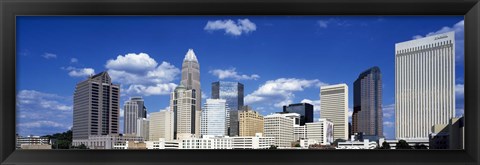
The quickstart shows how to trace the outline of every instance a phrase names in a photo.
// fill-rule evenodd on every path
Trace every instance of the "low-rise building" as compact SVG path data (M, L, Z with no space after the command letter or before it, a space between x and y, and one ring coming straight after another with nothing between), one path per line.
M451 118L448 124L441 124L433 125L432 128L431 132L432 131L429 135L429 148L432 149L464 149L464 117L460 117L462 118Z
M21 144L20 148L23 149L52 149L52 146L49 144Z
M374 141L369 141L369 139L366 139L362 141L352 141L338 142L336 149L373 149L377 148L377 143Z
M50 145L51 143L49 138L45 137L29 135L25 137L19 136L16 137L16 148L21 148L22 143L23 144L36 145L45 144Z
M83 139L74 141L72 144L74 146L79 146L83 143L87 148L92 149L114 149L114 146L120 146L125 145L127 141L137 141L142 142L144 141L143 137L140 137L132 135L123 135L111 134L109 135L95 135L91 136L90 135L88 139Z
M179 144L178 140L167 141L163 138L159 138L159 140L157 141L145 141L147 149L179 149L180 143Z
M230 137L232 140L232 149L268 149L270 146L275 145L275 138L273 137L263 137L261 133L256 133L255 136L250 136L234 137Z
M124 143L119 143L115 144L113 149L147 149L146 144L145 142L135 141L127 141Z
M181 139L180 142L179 148L182 149L232 149L232 139L228 137L208 136L204 136L201 138L189 138Z

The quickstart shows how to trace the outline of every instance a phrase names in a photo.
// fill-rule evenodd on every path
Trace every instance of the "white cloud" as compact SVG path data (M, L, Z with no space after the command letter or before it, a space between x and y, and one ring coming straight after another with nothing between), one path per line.
M51 127L55 127L64 128L68 129L70 127L68 127L64 124L52 121L35 121L31 122L21 123L17 124L18 127L29 128L38 128Z
M256 74L248 75L240 75L236 72L236 68L232 68L224 70L220 69L215 69L208 72L215 76L216 76L220 79L224 79L231 78L237 80L255 80L259 78L260 78L260 76Z
M328 26L329 21L327 20L321 20L317 21L318 25L322 28L327 28Z
M44 53L42 56L43 58L48 59L57 58L57 55L52 53Z
M164 61L159 65L155 60L145 53L135 54L131 53L124 55L120 55L115 59L108 60L105 66L108 70L108 72L114 82L118 82L122 84L122 86L126 86L125 93L133 95L142 95L146 96L155 95L165 95L170 93L177 85L171 82L180 74L180 70L173 65Z
M245 98L245 104L249 104L261 102L266 103L272 103L276 107L281 107L284 105L292 103L295 96L293 92L302 91L306 88L313 87L318 87L326 83L324 83L316 79L312 80L301 79L291 78L280 78L275 80L270 80L265 83L252 93L247 95Z
M445 26L436 31L427 33L426 35L416 35L411 38L415 39L422 38L427 36L431 36L434 35L448 32L453 31L455 32L455 48L456 52L455 53L456 57L456 61L457 63L461 63L463 62L464 52L464 20L462 20L450 27L449 26Z
M456 108L456 117L462 117L460 116L464 115L464 108Z
M41 108L53 110L66 111L71 111L73 107L62 103L60 103L60 100L64 99L64 98L54 94L44 93L33 90L21 90L21 91L17 93L17 105L20 109Z
M456 84L455 87L455 94L458 100L459 99L464 98L464 84Z
M303 103L308 103L313 105L314 107L314 112L317 111L319 112L320 110L320 100L314 100L304 99L300 102Z
M317 21L317 25L321 28L325 28L325 29L329 27L330 25L339 26L351 26L351 24L344 20L342 20L334 18L329 18L331 19L323 20L319 20ZM362 26L366 26L365 22L364 24L363 22Z
M353 115L353 108L350 108L349 106L348 111L348 115L350 121Z
M395 104L390 104L388 105L384 105L382 106L383 116L385 118L390 118L394 116L395 110Z
M209 98L202 90L201 95L202 100L205 100Z
M122 108L120 108L120 117L123 118L124 116L124 109Z
M76 58L71 58L70 62L73 63L77 63L78 61L78 59Z
M208 21L205 27L204 26L204 30L211 31L220 30L224 30L226 35L227 34L235 36L239 36L243 34L241 33L248 33L252 32L256 30L256 24L252 22L248 19L238 19L237 22L234 21L230 19L226 20L224 20Z
M41 92L34 90L21 90L17 92L16 109L17 132L21 135L27 135L31 134L36 135L41 135L54 133L66 131L68 129L67 125L68 126L72 124L72 117L73 110L72 101L72 97L65 97L54 94Z
M74 77L86 77L92 75L96 74L95 73L95 72L93 68L80 68L68 67L67 70L70 70L68 74L69 76Z
M120 70L131 73L145 73L149 71L154 70L158 64L155 60L145 53L133 54L135 53L128 53L130 54L122 55L118 55L116 59L109 59L106 64L105 67L109 69L116 70Z
M384 121L383 124L385 127L394 127L395 123L393 122L388 121Z

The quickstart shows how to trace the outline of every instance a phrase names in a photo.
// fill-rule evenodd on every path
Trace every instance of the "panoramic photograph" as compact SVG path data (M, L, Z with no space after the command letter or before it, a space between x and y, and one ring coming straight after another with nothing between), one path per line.
M464 150L464 16L16 16L16 149L98 149L102 150L207 149L237 150L242 149L373 149L425 149Z

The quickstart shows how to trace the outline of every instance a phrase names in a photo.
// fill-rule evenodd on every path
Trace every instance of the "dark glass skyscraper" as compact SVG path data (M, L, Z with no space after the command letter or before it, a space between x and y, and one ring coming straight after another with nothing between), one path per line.
M354 109L352 117L352 133L358 133L362 132L365 138L373 137L377 138L379 137L383 137L383 123L382 100L382 82L380 69L377 67L373 67L363 72L362 72L354 83Z
M309 123L313 122L313 109L314 109L313 105L312 105L308 103L298 103L296 104L291 104L287 106L283 106L283 112L288 113L296 113L300 114L300 125L302 126L306 124L304 123Z
M233 82L219 81L217 82L213 82L212 85L212 99L222 99L226 100L227 103L230 110L241 110L244 105L244 85L238 82Z
M242 110L244 105L244 85L238 82L217 81L219 82L213 82L212 85L212 99L222 99L226 100L227 106L230 110L229 122L228 129L228 135L231 136L238 136L239 134L238 123L238 110Z

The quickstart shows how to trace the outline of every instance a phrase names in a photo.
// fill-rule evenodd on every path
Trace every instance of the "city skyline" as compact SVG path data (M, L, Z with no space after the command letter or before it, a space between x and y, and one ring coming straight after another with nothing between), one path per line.
M25 25L35 24L35 20L19 19L19 56L18 101L21 112L17 119L20 134L27 135L29 130L41 128L47 134L67 130L71 125L71 119L53 121L41 118L35 119L25 113L34 101L38 102L39 107L68 116L68 112L71 107L72 84L82 80L88 74L97 73L107 69L111 75L117 74L113 81L122 85L120 105L131 96L142 95L149 113L157 112L168 107L169 94L179 82L181 63L186 50L193 47L202 66L200 72L202 76L201 82L203 91L202 104L209 95L211 82L222 81L237 81L245 85L245 101L263 115L281 111L282 104L310 102L315 105L314 117L317 122L319 117L318 104L319 85L345 83L353 89L353 82L361 71L373 66L379 66L386 78L384 82L383 105L384 110L391 107L394 102L394 68L390 66L394 63L394 43L413 39L417 35L424 35L450 27L453 31L463 18L447 17L443 20L435 17L427 23L437 22L432 25L419 28L398 38L388 39L389 49L386 53L372 54L375 58L383 56L388 58L353 67L335 67L337 75L329 74L331 65L319 67L304 58L313 58L320 62L324 59L335 60L345 60L345 65L351 65L345 57L353 58L358 55L346 56L347 51L339 49L340 42L334 42L338 49L330 50L320 44L292 45L291 49L273 47L281 50L262 49L262 44L258 42L249 46L245 44L257 36L265 37L271 28L279 26L283 29L293 28L284 24L280 20L285 20L303 25L311 32L311 36L321 38L327 31L337 28L340 32L350 22L350 27L362 28L363 24L381 24L386 22L405 21L407 17L358 17L362 22L353 17L299 17L307 19L298 21L284 17L275 17L271 20L266 17L204 17L193 19L197 17L176 17L185 22L193 22L191 28L200 28L200 32L192 38L180 38L190 40L183 45L172 48L172 45L156 50L151 47L162 47L149 44L142 45L138 44L127 45L125 49L117 50L107 54L105 49L91 55L75 54L76 49L62 51L26 48L30 43L21 41L35 29L29 29ZM61 84L51 84L48 80L42 81L22 67L35 61L25 61L33 58L47 65L57 62L55 67L46 67L41 64L33 64L30 68L44 67L45 71L58 74L63 78ZM198 44L200 35L205 35L218 42L225 41L224 45L240 44L239 48L232 47L216 50ZM215 31L214 25L230 18L236 27L250 27L250 31L241 28L236 31ZM383 116L388 118L383 124L389 139L395 135L392 126L394 122L391 109L387 109ZM306 63L305 66L294 65L288 69L282 69L284 61L291 62L285 58L298 58L298 64ZM352 90L349 90L349 112L352 112L353 102ZM293 34L282 35L297 42L302 41ZM51 34L60 34L69 30L52 31L56 28L48 26ZM461 86L463 73L456 73L457 84ZM136 62L147 62L145 68L134 68ZM92 17L94 23L92 29L104 24ZM123 29L109 33L96 29L104 35L112 35L118 33ZM314 53L308 48L318 48L326 52ZM146 37L151 42L167 44L168 40L162 42ZM136 82L134 78L145 78L146 82ZM456 71L463 71L463 65L457 65ZM81 17L79 21L89 21L89 17ZM292 44L291 42L284 41L275 45ZM418 17L419 20L426 20L431 17ZM30 78L40 84L30 84ZM69 20L53 19L62 23ZM76 24L71 22L63 26L72 26ZM221 59L227 59L233 62L221 62ZM268 47L268 41L264 41L264 47ZM36 22L36 27L45 23ZM91 56L99 59L90 61ZM319 68L317 72L309 68ZM32 134L42 134L31 130ZM153 82L161 85L151 86ZM124 65L126 61L130 61L129 65ZM265 65L247 65L251 63ZM278 86L286 88L281 91ZM345 33L337 33L346 37ZM246 48L258 50L242 50ZM138 22L149 20L145 18ZM99 55L102 51L106 55ZM332 57L337 54L341 57ZM35 97L26 97L31 94ZM49 75L44 75L47 80ZM417 17L411 17L414 21ZM248 26L253 24L255 28ZM458 57L463 58L462 53ZM41 37L37 34L32 36ZM297 33L304 35L308 33Z

